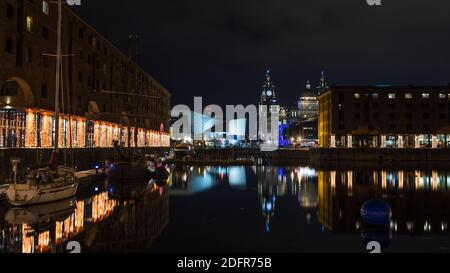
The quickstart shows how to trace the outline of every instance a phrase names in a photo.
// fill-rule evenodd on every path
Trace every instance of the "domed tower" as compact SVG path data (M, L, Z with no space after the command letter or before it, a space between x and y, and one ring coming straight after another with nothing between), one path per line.
M318 117L318 105L317 96L316 94L311 87L310 81L308 81L301 97L300 96L299 105L299 111L300 119L303 120L307 120Z

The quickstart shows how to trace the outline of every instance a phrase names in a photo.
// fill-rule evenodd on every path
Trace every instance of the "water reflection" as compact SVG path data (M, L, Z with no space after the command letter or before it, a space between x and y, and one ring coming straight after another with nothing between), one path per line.
M199 166L201 167L185 166L179 166L172 169L170 178L171 183L170 192L171 195L191 195L207 191L220 184L221 183L226 183L231 187L237 189L244 189L247 183L246 172L246 168L242 166L223 167Z
M167 191L164 187L160 187L153 183L128 183L110 184L106 182L89 188L80 189L76 199L23 208L10 208L3 212L0 221L0 247L2 252L23 253L60 252L67 252L65 246L70 241L78 241L82 246L82 252L137 252L146 251L167 225L169 221L169 203Z
M329 229L338 232L360 232L361 224L359 220L359 210L364 202L373 198L381 198L385 200L391 205L393 212L390 228L395 234L448 234L448 229L450 193L450 173L446 171L382 171L319 171L319 221Z
M366 251L367 242L378 241L384 249L390 249L411 251L412 242L420 242L422 248L425 244L435 251L450 241L448 223L450 219L450 171L434 170L371 170L365 169L343 170L317 170L307 167L290 167L254 166L250 167L187 167L173 170L172 184L170 191L174 198L181 197L176 203L175 213L187 217L178 221L178 225L184 225L191 235L197 231L222 228L219 224L243 221L242 214L248 215L245 219L252 219L255 214L261 221L245 221L245 227L227 236L222 232L219 238L214 237L215 244L228 246L231 251L242 249L240 245L234 245L229 242L252 242L254 246L245 250L256 251L262 248L292 251L296 249L308 251L308 246L316 250L344 249L349 250ZM392 208L392 220L389 226L381 228L367 226L360 220L360 210L363 203L374 198L386 200ZM170 241L170 233L161 243L159 249L167 249L162 245L166 244L175 248L184 241ZM192 219L198 219L199 207L202 214L217 221L194 223ZM229 213L223 212L223 203L214 202L219 198L232 201L226 204ZM198 243L201 250L213 248L207 241ZM263 233L246 232L255 226ZM286 246L273 243L286 240ZM232 202L239 196L238 205ZM180 231L174 227L180 240ZM439 239L430 241L430 237ZM286 234L290 234L288 240Z
M288 197L297 198L298 206L309 212L306 215L306 221L310 223L312 211L317 207L318 198L317 193L317 175L314 169L303 167L294 168L288 167L272 167L260 166L256 168L258 180L258 193L262 214L265 220L265 227L266 233L270 231L271 220L275 216L278 198L284 198Z

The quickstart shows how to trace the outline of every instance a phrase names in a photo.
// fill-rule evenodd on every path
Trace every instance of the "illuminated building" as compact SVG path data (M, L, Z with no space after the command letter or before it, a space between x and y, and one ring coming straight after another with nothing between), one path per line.
M305 120L314 119L312 118L317 118L318 114L318 105L317 96L312 89L311 86L310 82L308 80L305 90L300 98L299 102L298 103L299 112L299 116L302 121Z
M368 147L391 148L444 148L450 146L450 87L389 86L333 86L319 97L319 140L320 146L329 148L338 147Z
M303 140L318 140L318 106L317 94L312 90L310 82L308 80L305 90L300 98L299 103L299 112L301 128L301 133L300 135ZM327 86L325 85L323 72L320 83L320 86Z
M262 90L259 102L259 114L260 118L265 117L267 121L266 130L262 129L263 124L259 124L259 140L263 139L269 142L277 142L278 140L271 139L271 124L272 112L280 112L280 105L278 104L278 100L275 86L271 77L271 71L267 70L266 74L266 78L263 87L262 85ZM261 106L267 106L266 110Z
M63 59L63 90L61 94L61 112L66 114L60 119L61 130L60 134L62 147L110 147L113 140L125 140L126 136L124 127L130 125L138 128L138 146L144 146L148 142L155 146L165 143L169 126L170 92L138 66L135 59L134 36L130 36L130 51L128 56L124 54L74 12L65 4L63 10L62 35L63 53L74 55ZM29 1L7 0L0 5L0 42L3 46L0 52L0 147L52 147L51 141L54 125L53 115L55 90L55 58L48 55L56 53L56 6L46 1ZM152 136L162 131L161 138Z

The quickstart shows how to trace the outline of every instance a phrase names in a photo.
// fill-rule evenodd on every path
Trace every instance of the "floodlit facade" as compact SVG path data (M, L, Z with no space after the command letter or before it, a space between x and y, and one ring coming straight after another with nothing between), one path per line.
M334 86L319 96L319 145L324 148L343 147L392 148L450 148L450 87L384 86Z
M124 54L81 18L68 6L64 4L62 28L62 53L71 55L63 58L62 87L60 108L62 113L60 120L60 147L111 147L114 140L120 140L124 145L139 146L169 146L170 93L162 85L136 65L134 36L130 36L130 51L128 55ZM55 98L55 58L50 55L56 53L56 44L57 6L49 1L30 1L4 0L0 5L0 148L44 148L52 146L52 138L55 122L53 116ZM132 134L128 134L127 127L131 127Z

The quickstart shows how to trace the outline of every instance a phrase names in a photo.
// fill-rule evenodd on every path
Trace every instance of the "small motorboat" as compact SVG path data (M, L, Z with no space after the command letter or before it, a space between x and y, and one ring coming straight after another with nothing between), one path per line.
M78 182L75 178L75 171L74 169L62 166L58 166L55 170L48 167L34 170L29 173L25 182L23 183L11 183L6 191L7 198L9 203L14 206L26 206L53 202L68 199L75 196L78 186Z
M360 214L362 219L366 224L378 226L385 226L390 224L390 220L392 215L392 211L390 205L386 202L382 200L376 199L372 199L363 204L361 208Z

